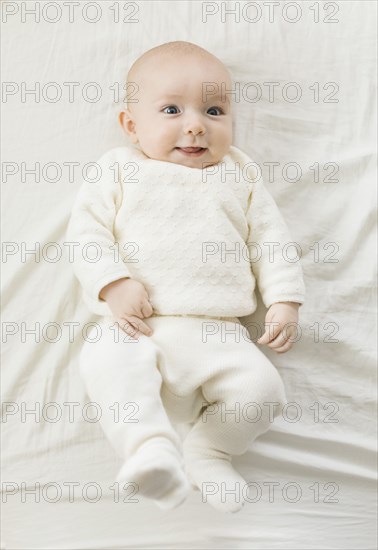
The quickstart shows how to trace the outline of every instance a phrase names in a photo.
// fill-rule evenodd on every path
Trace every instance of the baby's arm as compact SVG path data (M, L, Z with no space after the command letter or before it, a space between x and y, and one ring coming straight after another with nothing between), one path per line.
M288 228L274 200L260 179L253 185L250 204L247 214L249 228L248 245L251 252L251 267L256 279L264 303L268 310L265 320L266 331L258 341L259 344L266 344L277 352L282 353L288 351L294 343L288 340L296 334L298 319L298 309L304 301L305 289L302 270L299 261L289 261L294 257L293 248L288 244L293 242Z
M115 160L110 151L100 158L97 169L91 171L79 190L73 208L66 235L69 242L73 243L74 255L73 270L81 285L90 304L97 305L106 301L115 319L121 323L121 328L130 335L130 324L133 328L137 323L139 330L149 335L150 328L137 317L151 316L152 308L148 301L147 291L141 283L131 279L131 275L124 261L118 256L116 261L115 248L117 244L113 232L115 218L122 196L119 178L115 178L115 172L109 168L114 165Z

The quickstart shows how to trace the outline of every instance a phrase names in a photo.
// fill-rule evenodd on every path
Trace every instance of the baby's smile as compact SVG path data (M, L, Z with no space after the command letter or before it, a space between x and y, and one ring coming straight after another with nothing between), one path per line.
M207 148L197 147L176 147L177 150L184 155L190 157L194 158L201 157L207 150Z
M133 95L133 101L120 115L120 123L133 144L137 144L145 155L152 159L180 164L190 167L202 169L220 162L229 151L232 141L232 126L231 103L227 94L220 94L221 89L232 90L232 84L228 71L218 59L210 54L202 56L194 53L185 53L175 54L159 53L132 67L128 76L128 83L133 82L133 90L137 89L137 93ZM213 93L204 93L210 89Z

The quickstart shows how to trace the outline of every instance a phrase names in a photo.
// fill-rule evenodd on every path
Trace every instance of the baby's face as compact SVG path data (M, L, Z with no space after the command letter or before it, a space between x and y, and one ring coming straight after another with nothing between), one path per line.
M133 143L138 143L145 155L153 159L175 163L195 168L203 168L220 162L232 144L232 126L231 105L229 97L223 90L230 90L232 85L228 72L221 64L209 59L187 55L182 58L164 55L153 61L148 61L136 76L137 90L129 99L129 108L120 114L120 122ZM138 100L134 104L130 100Z

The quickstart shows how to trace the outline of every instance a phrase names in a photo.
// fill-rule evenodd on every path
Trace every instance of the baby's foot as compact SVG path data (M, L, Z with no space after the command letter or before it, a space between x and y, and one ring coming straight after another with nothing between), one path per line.
M193 487L195 485L201 490L203 502L207 502L219 511L235 513L241 510L246 502L243 496L243 489L246 484L245 479L232 467L230 457L226 455L222 457L212 457L205 453L203 454L191 452L185 456L186 461L185 467L188 478ZM221 455L224 453L217 453Z
M154 437L154 440L149 441L140 446L132 456L124 464L118 474L117 479L118 482L133 482L137 484L138 489L137 493L153 500L160 508L165 510L179 506L188 497L190 486L181 465L182 459L175 447L168 441L160 440Z

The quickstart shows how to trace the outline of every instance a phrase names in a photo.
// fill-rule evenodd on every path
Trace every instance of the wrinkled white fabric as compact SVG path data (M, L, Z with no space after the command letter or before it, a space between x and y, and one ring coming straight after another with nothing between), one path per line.
M376 79L376 3L375 1L300 2L301 16L295 24L283 19L284 2L276 7L274 22L269 22L268 9L262 1L260 20L250 6L247 14L255 23L230 15L222 23L221 10L204 20L202 2L139 2L137 16L120 4L120 15L140 22L114 22L114 2L101 2L102 18L95 24L83 20L81 5L72 24L64 14L56 23L21 16L22 2L0 2L18 12L2 24L2 81L17 83L2 105L2 163L16 174L2 180L2 240L10 244L2 265L2 314L3 334L1 380L2 401L14 403L13 414L4 415L2 427L2 483L13 482L2 510L2 543L7 549L152 548L322 549L376 549L376 442L376 261ZM235 103L234 143L261 166L265 185L287 223L293 240L301 245L306 299L299 311L302 334L292 350L281 357L262 346L284 380L288 401L294 403L266 434L257 439L245 455L234 460L239 470L254 486L254 499L240 513L228 518L201 502L199 492L193 492L183 506L172 512L160 512L153 503L134 504L129 492L110 489L122 462L104 437L95 408L83 408L90 401L78 374L78 357L84 341L86 323L100 320L87 311L64 244L70 214L83 179L84 166L112 148L126 145L116 119L122 105L113 91L122 90L127 68L141 53L158 44L175 39L190 40L210 50L227 64L241 89ZM256 339L256 326L262 324L266 310L258 295L258 308L252 316L243 318ZM41 92L49 81L61 85L62 100L47 102ZM88 82L97 82L103 94L97 101L84 101L82 93ZM40 83L40 99L21 97L22 81L30 90ZM48 172L38 180L24 172L38 164ZM76 82L74 101L69 101L67 82ZM40 246L40 261L33 254L22 256L22 249L35 250ZM295 82L298 86L285 89L297 102L285 99L284 85ZM41 414L21 416L25 408L36 410L39 402ZM22 499L21 483L36 491ZM269 101L269 82L276 82L274 100ZM54 98L54 88L45 89L45 97ZM295 16L295 6L287 7L288 16ZM273 179L267 169L276 162ZM120 410L121 420L131 412ZM94 86L87 93L96 98ZM55 408L42 408L53 401ZM69 483L74 491L70 502ZM30 9L35 2L23 3Z

